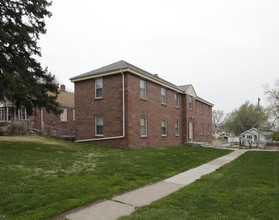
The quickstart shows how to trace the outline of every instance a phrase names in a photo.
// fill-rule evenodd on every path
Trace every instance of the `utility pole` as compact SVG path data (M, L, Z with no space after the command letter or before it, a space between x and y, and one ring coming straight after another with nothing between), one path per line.
M259 97L258 99L258 148L260 148L261 141L260 140L260 103L261 99Z

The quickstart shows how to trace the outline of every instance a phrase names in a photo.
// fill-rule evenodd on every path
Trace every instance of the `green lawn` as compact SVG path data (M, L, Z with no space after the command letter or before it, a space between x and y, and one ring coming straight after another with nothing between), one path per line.
M147 206L141 208L130 216L120 218L123 219L153 219L210 219L214 220L219 219L251 219L271 219L269 220L279 219L279 152L247 152L234 161L222 167L215 172L205 176L193 183L170 195Z
M109 198L116 194L171 176L209 161L231 152L227 150L220 150L208 148L186 146L182 146L159 148L150 148L126 150L100 146L89 144L81 144L44 138L38 139L43 142L52 141L52 144L28 142L14 142L2 141L0 136L0 219L44 219L61 213L65 211L100 199Z

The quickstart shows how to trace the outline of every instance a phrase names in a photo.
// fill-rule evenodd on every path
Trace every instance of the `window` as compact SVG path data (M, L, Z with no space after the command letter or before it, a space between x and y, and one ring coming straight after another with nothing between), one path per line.
M179 121L177 121L179 120L175 121L175 135L178 136L179 136Z
M75 109L73 109L73 121L75 121Z
M177 93L175 93L175 107L179 107L179 94Z
M161 130L161 132L162 136L166 136L167 134L167 120L166 119L162 119Z
M103 134L103 116L95 116L95 136L103 136L104 132Z
M193 105L193 97L191 96L189 96L189 109L192 109Z
M0 108L0 119L1 121L5 121L5 108Z
M10 121L11 121L11 108L7 107L7 120Z
M201 114L203 114L203 103L201 103Z
M141 79L140 82L140 98L146 99L146 81Z
M208 135L210 135L210 125L208 125Z
M166 104L166 88L161 88L161 102L162 104Z
M147 118L144 116L142 116L140 120L141 128L141 137L146 137L147 135Z
M27 115L26 108L25 107L21 107L21 118L22 120L26 120L27 119Z
M208 105L208 116L210 116L210 107Z
M101 78L97 79L95 81L95 98L102 98L103 96L103 79Z
M67 108L63 109L63 112L60 116L60 121L63 122L67 122Z
M201 123L201 128L200 126L201 131L201 135L203 135L203 123Z

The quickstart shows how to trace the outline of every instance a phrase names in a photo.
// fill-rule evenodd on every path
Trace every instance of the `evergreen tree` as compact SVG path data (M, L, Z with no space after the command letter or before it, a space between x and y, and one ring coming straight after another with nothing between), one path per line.
M59 92L58 85L55 81L55 77L49 72L47 68L43 69L41 65L35 58L35 56L41 56L40 47L38 47L37 42L40 34L45 34L46 32L44 19L51 16L51 12L46 9L52 4L46 0L1 0L0 3L0 102L8 100L14 103L16 107L25 106L29 115L33 114L33 109L45 107L47 111L57 114L61 113L60 107L56 99Z

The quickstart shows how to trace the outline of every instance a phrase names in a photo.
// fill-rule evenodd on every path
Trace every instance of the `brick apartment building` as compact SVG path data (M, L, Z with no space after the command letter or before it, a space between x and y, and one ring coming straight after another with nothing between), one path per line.
M120 61L72 78L71 81L75 83L76 132L76 141L81 142L90 142L102 145L113 146L124 148L149 147L179 145L191 142L212 142L212 110L213 104L197 96L197 95L192 85L177 86L161 78L156 74L152 74L124 61Z

